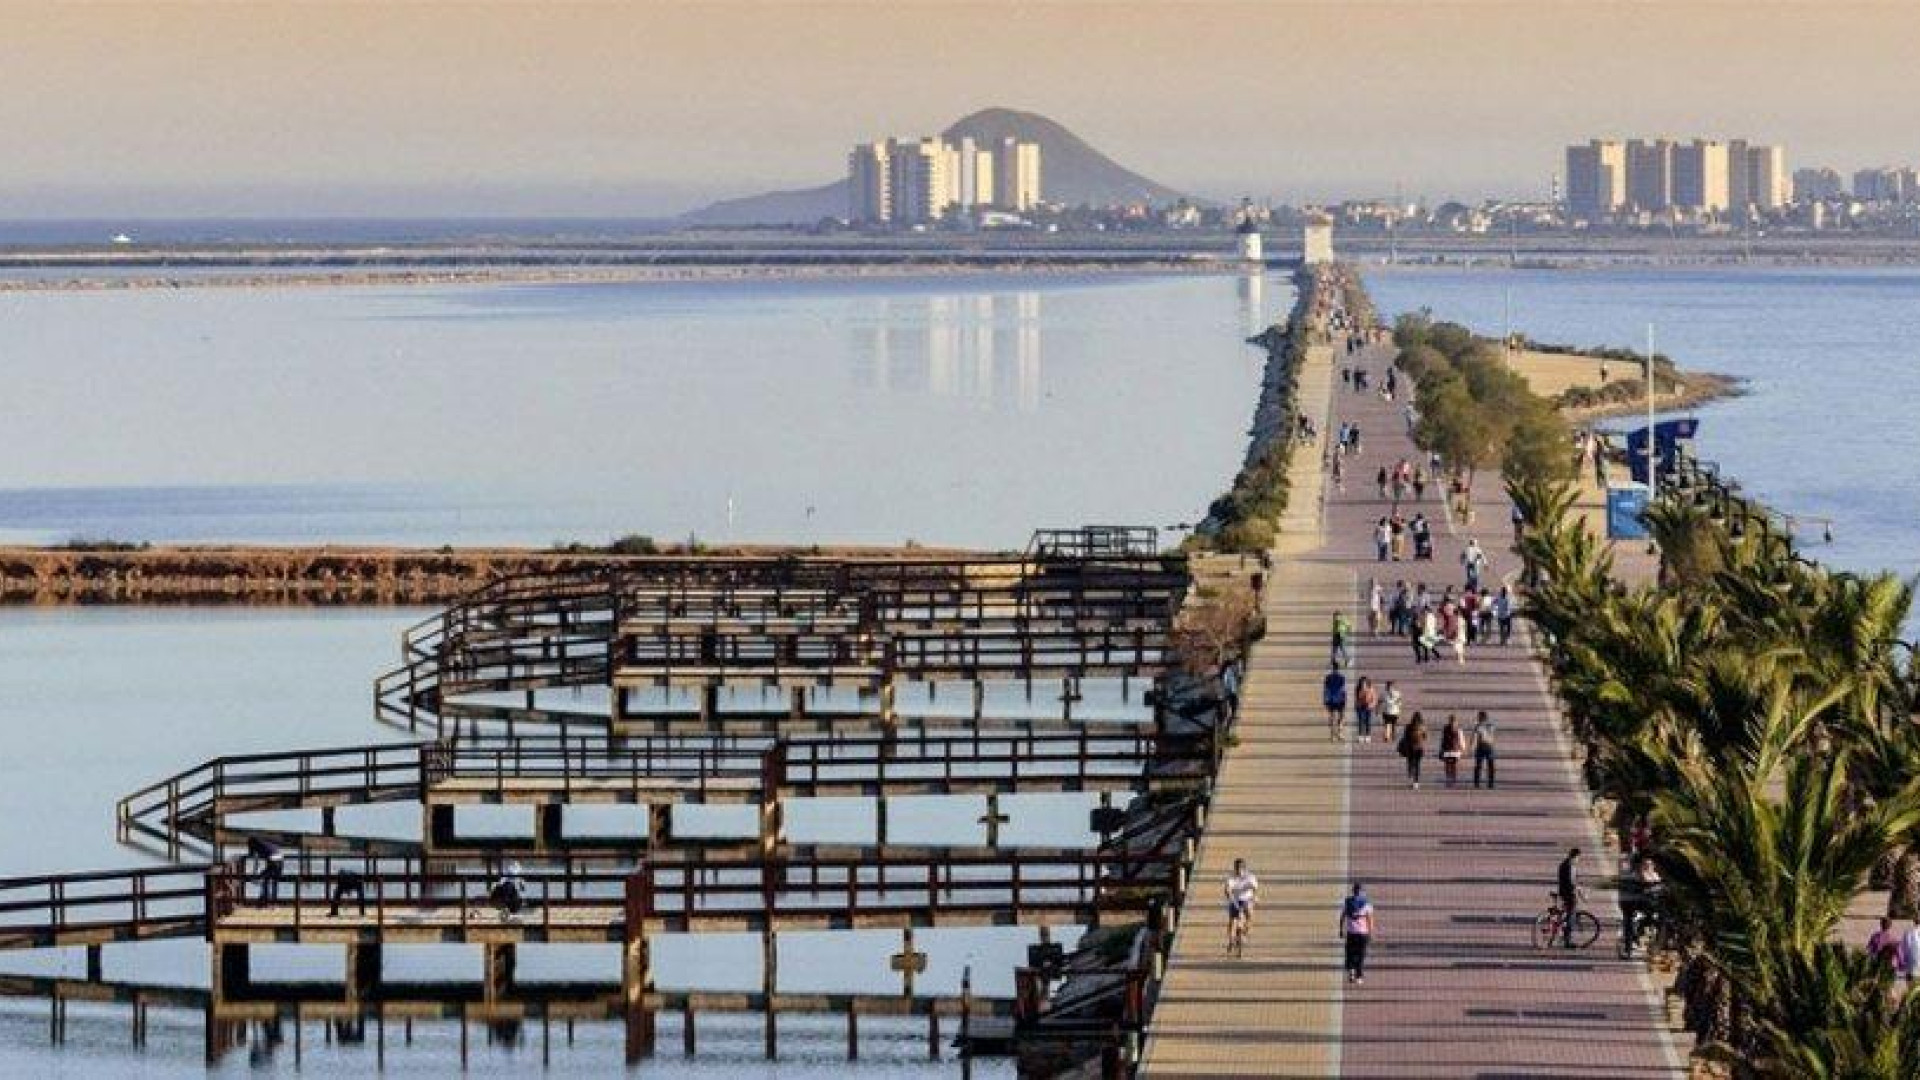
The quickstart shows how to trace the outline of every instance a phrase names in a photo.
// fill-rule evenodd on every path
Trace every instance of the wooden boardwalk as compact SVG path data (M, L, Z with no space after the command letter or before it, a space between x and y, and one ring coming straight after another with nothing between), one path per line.
M1619 911L1605 880L1611 870L1538 668L1521 642L1472 648L1465 664L1416 665L1405 640L1366 637L1360 592L1371 578L1425 580L1434 590L1463 583L1458 552L1473 532L1494 561L1490 577L1512 573L1507 506L1495 477L1482 477L1475 526L1449 526L1435 489L1421 508L1434 523L1435 562L1379 564L1372 549L1371 524L1387 510L1373 482L1377 467L1416 457L1397 403L1341 389L1330 350L1312 350L1302 368L1302 408L1330 405L1325 430L1351 419L1363 430L1363 452L1349 464L1343 492L1321 489L1320 448L1296 454L1293 504L1266 601L1268 635L1254 648L1235 748L1228 754L1144 1056L1149 1076L1564 1077L1663 1077L1684 1075L1658 997L1641 965L1613 958ZM1334 743L1327 735L1319 691L1333 610L1346 609L1361 636L1350 675L1398 682L1410 713L1424 711L1433 733L1421 791L1410 790L1401 758L1383 743ZM1528 941L1530 920L1544 907L1558 860L1574 844L1587 851L1588 904L1607 929L1593 950L1569 955L1534 953ZM1451 711L1467 726L1478 709L1488 709L1499 724L1499 788L1475 791L1467 759L1458 788L1447 788L1437 756L1439 731ZM1336 929L1340 900L1351 881L1365 881L1380 921L1364 985L1345 984ZM1245 958L1225 957L1222 882L1234 857L1244 857L1262 881L1261 901ZM1380 378L1392 352L1376 347L1354 361Z

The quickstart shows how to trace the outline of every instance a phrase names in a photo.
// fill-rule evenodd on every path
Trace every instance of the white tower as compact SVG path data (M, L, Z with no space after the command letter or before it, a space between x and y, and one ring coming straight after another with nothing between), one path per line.
M1264 263L1263 239L1248 202L1244 199L1236 228L1237 253L1240 260L1249 263Z

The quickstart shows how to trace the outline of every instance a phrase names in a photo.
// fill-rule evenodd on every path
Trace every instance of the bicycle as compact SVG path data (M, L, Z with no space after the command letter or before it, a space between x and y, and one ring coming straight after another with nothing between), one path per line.
M1589 949L1598 939L1602 930L1598 918L1585 909L1576 909L1573 916L1573 925L1571 935L1567 933L1566 914L1557 894L1549 893L1550 905L1532 923L1532 945L1537 950L1568 946L1574 949Z

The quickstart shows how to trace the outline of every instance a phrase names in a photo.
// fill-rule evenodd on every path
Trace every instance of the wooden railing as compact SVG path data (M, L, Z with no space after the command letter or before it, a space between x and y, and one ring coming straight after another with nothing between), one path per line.
M205 929L208 866L196 866L99 871L0 879L0 949L17 949L202 935Z

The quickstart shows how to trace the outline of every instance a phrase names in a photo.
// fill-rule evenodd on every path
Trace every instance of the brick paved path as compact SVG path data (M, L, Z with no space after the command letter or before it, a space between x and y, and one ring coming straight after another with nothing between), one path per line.
M1507 506L1496 475L1481 477L1474 526L1448 526L1440 493L1430 486L1422 509L1434 523L1434 562L1376 563L1371 526L1386 510L1373 480L1378 467L1416 457L1397 403L1347 391L1330 378L1332 415L1361 425L1364 451L1347 465L1345 491L1327 491L1321 545L1297 557L1281 554L1267 603L1269 633L1255 649L1240 725L1241 743L1229 755L1146 1052L1149 1076L1646 1077L1681 1075L1657 996L1640 965L1614 959L1619 909L1603 878L1611 872L1536 666L1520 643L1470 648L1466 662L1417 665L1404 639L1367 638L1357 599L1369 578L1425 580L1433 590L1463 584L1458 552L1474 534L1493 560L1492 579L1513 571ZM1411 711L1425 712L1432 737L1421 791L1409 790L1402 760L1386 744L1334 744L1326 736L1318 692L1333 607L1354 610L1361 640L1349 676L1397 681ZM1588 907L1600 915L1606 932L1593 950L1569 955L1535 953L1528 940L1531 919L1544 907L1559 858L1576 843L1587 851ZM1451 711L1467 726L1478 709L1488 709L1499 724L1499 788L1475 791L1467 758L1458 788L1446 788L1438 758L1440 728ZM1380 914L1365 985L1344 985L1334 928L1340 897L1348 880L1363 880ZM1246 856L1262 880L1263 902L1247 959L1232 962L1221 955L1224 914L1218 884L1235 855ZM1391 354L1383 347L1354 360L1379 379ZM1318 458L1302 450L1302 469Z

